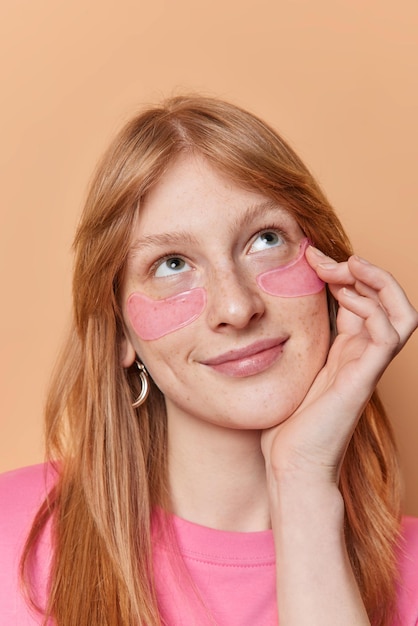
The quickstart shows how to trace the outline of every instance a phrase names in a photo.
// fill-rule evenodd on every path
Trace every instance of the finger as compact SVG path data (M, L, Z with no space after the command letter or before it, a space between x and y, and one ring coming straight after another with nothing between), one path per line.
M358 294L372 299L376 301L376 302L380 302L379 297L379 293L374 289L365 283L359 280L355 280L354 287Z
M351 272L347 261L339 263L312 246L308 246L305 254L307 260L311 266L317 273L319 277L327 283L331 283L351 285L355 283L355 278Z
M391 324L385 311L375 300L361 296L354 290L350 288L342 288L339 295L341 317L338 321L339 334L336 339L343 351L340 355L345 363L343 377L337 377L338 383L336 389L340 387L340 394L346 388L348 379L352 389L356 389L354 401L360 400L364 394L368 395L370 391L377 383L384 370L402 347L402 342L396 330ZM333 349L331 348L330 357Z
M332 294L338 299L338 294L343 287L352 286L358 294L368 298L372 299L380 304L379 294L376 290L363 283L360 281L356 280L352 285L348 284L343 285L339 284L328 283L328 286Z
M401 339L397 330L392 323L383 307L374 299L360 295L355 289L345 287L340 289L338 296L341 306L357 316L361 320L372 342L377 346L381 347L387 355L392 356L399 351L402 345Z
M403 344L407 339L418 326L418 314L410 302L402 288L390 273L372 264L357 256L352 256L348 261L350 272L356 279L354 286L361 293L365 293L364 287L374 290L378 297L379 302L386 312L391 323L396 329L400 337Z
M315 248L309 246L305 254L308 261L322 279L327 282L330 288L334 285L354 286L359 293L380 303L387 313L391 322L396 329L403 345L418 325L418 313L411 304L402 288L390 273L355 255L350 257L347 262L338 263Z
M329 285L330 292L338 302L339 306L337 318L337 332L349 335L357 335L370 336L365 325L365 318L373 313L375 307L381 308L378 298L374 291L370 297L366 292L366 295L360 294L354 287L350 287L338 285ZM354 300L355 295L364 299L357 301ZM382 307L383 314L388 316ZM367 292L371 290L366 289Z
M345 297L341 297L342 291L345 287L338 285L329 285L330 292L337 301L339 305L336 322L337 334L360 335L365 332L364 319L348 308ZM348 305L351 305L351 300L349 300Z

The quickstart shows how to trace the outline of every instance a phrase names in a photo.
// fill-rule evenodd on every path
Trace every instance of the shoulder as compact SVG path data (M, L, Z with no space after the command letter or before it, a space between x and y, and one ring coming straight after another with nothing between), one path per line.
M402 533L404 540L418 546L418 518L414 517L404 516L402 520Z
M399 558L401 572L407 575L410 571L412 569L414 573L414 578L417 589L418 587L418 518L413 517L404 517L402 521L401 532L400 551L399 549L400 560Z
M6 619L5 624L39 624L38 619L33 620L20 590L19 575L19 564L23 548L34 518L39 508L57 479L57 473L51 464L43 464L23 468L0 474L0 614ZM36 569L43 581L48 567L51 553L51 545L49 536L45 535L37 552L37 562Z
M31 522L37 510L47 495L56 480L57 474L55 468L50 464L40 464L21 468L0 474L0 531L14 531L29 518Z
M57 471L52 463L41 463L39 464L23 467L5 472L0 474L0 494L4 496L8 495L13 499L17 497L16 490L23 491L26 496L33 495L36 497L38 491L42 497L45 492L44 488L50 489L57 477Z
M402 521L401 534L401 539L399 547L399 570L398 601L398 611L402 617L400 622L402 625L416 624L418 619L418 518L408 517L404 517Z
M57 479L57 473L52 464L45 463L21 468L0 474L0 549L2 553L6 542L9 546L18 543L23 545L37 511Z

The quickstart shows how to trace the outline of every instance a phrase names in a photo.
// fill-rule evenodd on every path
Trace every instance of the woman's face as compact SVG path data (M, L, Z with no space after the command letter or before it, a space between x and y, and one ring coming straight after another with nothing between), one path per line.
M201 157L183 154L170 167L148 194L141 208L132 236L132 244L122 294L123 314L126 327L126 339L123 350L123 366L131 366L137 354L164 395L169 419L182 415L231 428L263 429L281 422L293 412L303 399L326 358L330 339L326 292L321 287L308 295L277 295L286 273L271 271L286 265L298 257L304 236L295 219L285 210L263 195L240 188ZM261 276L272 276L273 291L266 292Z

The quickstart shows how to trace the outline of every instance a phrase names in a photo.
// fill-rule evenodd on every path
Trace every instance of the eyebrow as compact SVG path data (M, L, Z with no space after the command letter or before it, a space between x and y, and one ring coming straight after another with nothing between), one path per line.
M147 235L136 239L132 245L130 250L130 254L134 254L139 251L139 250L157 246L170 246L187 243L190 244L197 244L199 239L187 231L174 231L174 232L154 234L152 235Z
M140 250L157 246L174 246L184 244L199 245L199 241L196 236L185 230L147 235L137 238L133 243L130 250L130 256L135 254ZM244 228L250 224L254 217L262 217L273 212L286 213L286 210L273 200L267 199L268 200L248 206L239 216L237 222L230 226L231 231Z
M288 213L285 209L278 204L274 199L268 199L267 200L251 205L241 213L236 224L234 224L234 228L238 227L240 229L250 225L254 217L259 217L270 216L270 214L274 212L282 215Z

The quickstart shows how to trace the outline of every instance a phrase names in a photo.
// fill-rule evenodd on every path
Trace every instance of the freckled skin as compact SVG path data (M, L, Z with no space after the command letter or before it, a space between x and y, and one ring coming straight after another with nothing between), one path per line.
M151 299L140 293L132 293L127 302L127 313L134 330L141 339L148 340L155 340L180 329L196 320L203 311L206 304L206 291L202 288L197 288L160 300ZM297 258L284 266L260 274L257 278L257 285L265 292L275 296L286 297L297 297L315 294L324 288L324 284L309 265L306 260L304 253L308 244L308 240L304 239L300 247L300 252Z
M125 304L133 292L149 293L153 298L157 286L166 284L165 280L155 281L149 286L136 266L128 264L123 294L124 315L127 331L127 343L124 365L132 364L136 353L141 358L155 382L165 396L169 422L199 422L237 429L261 429L268 428L286 419L302 401L326 359L329 347L329 321L325 289L312 295L288 298L273 296L262 291L255 281L259 272L249 275L246 267L253 267L256 255L248 255L241 234L235 226L243 212L265 200L263 195L242 189L211 167L204 159L187 156L175 161L147 196L141 210L133 237L145 236L152 238L160 233L188 231L198 242L197 246L187 244L187 254L191 261L191 271L174 278L181 285L204 272L207 303L203 312L191 323L152 341L143 340L133 328ZM220 373L203 362L233 350L242 350L264 339L283 341L282 352L269 368L254 375L238 378ZM281 218L294 241L302 241L305 236L289 213L281 210Z

